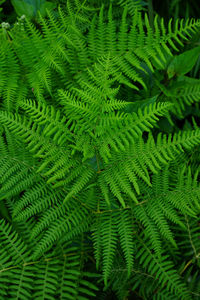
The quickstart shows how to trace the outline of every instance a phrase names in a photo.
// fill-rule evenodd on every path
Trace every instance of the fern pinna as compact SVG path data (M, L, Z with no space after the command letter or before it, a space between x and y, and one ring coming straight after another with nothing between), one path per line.
M198 154L200 139L200 130L194 117L190 122L189 112L199 108L199 80L188 76L196 60L186 69L181 64L183 57L187 58L191 50L183 50L184 45L197 35L200 25L200 20L170 20L167 26L157 15L152 28L139 0L133 5L126 1L98 6L91 2L89 6L69 1L67 11L49 12L47 20L41 17L37 26L27 19L21 21L10 30L1 29L0 68L1 72L0 89L1 104L0 117L0 242L0 265L1 299L92 299L109 299L114 295L115 299L198 299L200 295L199 264L200 243L198 218L200 206L199 197L199 173ZM187 120L182 129L178 125L186 116Z

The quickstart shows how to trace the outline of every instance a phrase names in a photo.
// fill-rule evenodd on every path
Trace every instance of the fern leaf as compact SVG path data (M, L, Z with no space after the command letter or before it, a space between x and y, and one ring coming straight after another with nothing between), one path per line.
M124 253L126 260L128 272L129 277L130 276L133 265L133 255L134 251L133 246L133 242L132 233L133 229L131 224L131 220L130 218L127 210L123 210L119 215L118 222L118 229L120 237L120 243Z
M17 263L21 262L25 263L28 259L28 253L26 250L26 246L19 238L17 233L11 232L12 230L11 226L8 224L3 220L1 220L0 225L0 236L1 244L8 253L13 256L13 258L16 262Z
M148 247L141 239L139 244L143 246L142 247L135 256L139 259L139 263L151 274L158 280L161 285L161 287L166 289L166 291L171 291L180 298L180 296L184 299L188 299L189 297L185 284L182 282L180 277L173 268L173 263L169 260L167 255L163 255L160 259L157 259Z

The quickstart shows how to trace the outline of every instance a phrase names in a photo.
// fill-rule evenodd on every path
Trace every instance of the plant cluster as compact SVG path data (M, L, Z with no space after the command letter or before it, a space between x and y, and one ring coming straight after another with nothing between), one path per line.
M199 70L196 66L200 52L199 39L200 19L178 19L167 22L156 15L152 20L146 15L144 1L106 1L68 1L66 10L60 8L56 11L47 11L47 19L39 13L36 25L24 15L10 28L3 26L0 31L0 229L0 299L96 299L197 300L200 296L200 239L199 222L200 200L200 157L199 152L200 136L199 121L200 81L197 77Z

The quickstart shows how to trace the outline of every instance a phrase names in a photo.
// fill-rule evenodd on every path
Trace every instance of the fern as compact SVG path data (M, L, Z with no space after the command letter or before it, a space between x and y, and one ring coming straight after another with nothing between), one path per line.
M28 299L42 297L53 298L58 297L62 297L65 299L74 299L73 297L95 296L96 286L86 279L96 275L81 271L80 273L78 257L80 257L79 247L71 246L64 242L59 250L59 245L53 254L43 258L39 261L31 261L30 249L26 249L26 245L23 244L20 239L10 226L3 221L1 224L1 231L0 235L1 241L0 257L1 269L1 283L5 284L5 289L1 291L1 295L8 297L16 297L22 299ZM72 288L77 285L76 289ZM62 276L58 276L59 272Z
M22 20L10 30L0 29L0 69L1 73L0 86L1 107L0 112L0 299L92 299L131 299L135 298L150 299L198 299L199 295L199 200L199 154L200 132L198 124L199 106L199 80L188 76L196 60L190 57L193 50L184 51L183 46L187 43L196 53L199 48L193 48L192 40L199 30L200 21L192 19L165 22L157 16L151 21L145 11L145 3L141 1L89 1L72 0L67 2L66 10L48 11L46 20L40 15L36 24L29 20Z
M188 299L189 296L187 292L186 288L183 283L182 284L180 278L178 275L174 269L173 271L173 266L169 259L167 255L163 255L161 259L158 261L152 253L150 249L147 248L149 247L142 242L144 241L139 242L143 245L142 246L141 250L139 247L139 250L136 256L139 260L139 263L142 264L149 273L155 276L155 279L157 279L161 285L161 289L165 284L167 287L167 289L181 297L183 299Z

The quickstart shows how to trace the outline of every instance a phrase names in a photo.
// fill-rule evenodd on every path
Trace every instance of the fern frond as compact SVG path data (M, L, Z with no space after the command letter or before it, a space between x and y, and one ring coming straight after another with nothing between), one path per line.
M120 239L120 243L124 253L126 261L128 272L128 276L130 276L133 265L133 255L134 251L133 242L133 236L132 238L133 232L133 227L131 223L131 219L127 210L123 210L119 215L118 224L118 228Z
M22 221L26 221L29 218L39 213L44 211L44 209L48 209L49 207L55 203L59 203L59 199L61 204L65 196L66 195L62 193L51 188L48 189L44 187L44 181L40 186L37 182L36 188L30 189L28 189L20 199L14 204L13 213L13 218L18 222Z
M199 259L200 248L199 235L199 225L197 221L193 218L189 217L186 214L183 219L186 228L183 232L179 231L177 233L178 238L179 236L179 247L183 248L184 256L190 263L189 263L187 267L187 262L185 267L187 268L192 262L196 260L198 261ZM185 242L183 244L183 240L184 238Z
M103 257L103 265L104 281L106 286L108 282L108 278L111 270L112 263L114 256L115 250L117 246L117 238L116 231L115 226L116 228L116 222L114 218L114 216L110 215L106 216L104 216L104 220L103 227L101 227L101 231L103 247L102 251Z
M200 133L197 131L192 131L190 132L186 132L175 134L173 138L169 135L170 137L158 135L156 145L152 136L150 134L148 140L145 144L142 139L126 148L126 152L122 151L119 153L112 153L112 157L109 162L104 164L104 169L99 175L101 178L100 185L108 185L113 195L117 197L120 203L125 207L125 203L122 194L122 192L128 195L134 202L138 203L137 197L132 188L132 185L139 196L140 192L138 182L139 177L151 187L149 172L157 173L157 170L161 169L161 165L165 164L175 158L175 156L183 151L183 147L187 149L199 143Z
M3 102L3 106L7 111L11 111L15 108L16 102L15 97L17 96L18 92L20 93L21 92L21 88L20 88L17 93L17 88L19 88L20 68L17 60L13 50L11 46L5 39L2 32L0 32L1 49L0 62L0 71L1 75L0 86L0 95L2 98Z
M1 100L0 125L0 299L7 299L85 299L111 297L121 300L130 298L155 299L190 299L198 297L199 281L198 268L200 253L198 214L200 206L199 197L199 154L200 132L197 119L190 118L194 102L198 117L199 81L182 75L188 71L189 67L171 77L170 68L175 52L199 30L200 20L178 20L166 22L157 16L152 20L142 11L145 2L124 0L110 3L103 0L91 1L88 5L85 0L68 0L65 13L60 7L57 11L47 12L47 20L40 15L35 26L32 21L20 19L20 26L15 25L7 32L0 29L0 96ZM95 259L97 268L102 275L95 274ZM199 46L194 50L198 57Z
M38 258L43 253L51 246L54 244L57 239L61 238L64 233L67 240L67 235L70 235L70 240L80 234L81 232L86 231L91 221L91 217L89 216L89 212L87 208L80 204L76 209L67 210L64 206L60 207L55 207L48 210L42 217L40 221L33 229L32 234L32 238L36 237L39 233L43 232L42 237L37 246L34 253L34 258Z
M190 80L190 78L185 77L174 85L174 86L170 87L167 89L163 89L163 91L165 95L165 99L170 102L174 104L174 105L171 111L175 114L179 115L182 119L183 118L183 114L186 109L194 103L198 103L199 102L200 94L200 88L199 81L197 80Z
M17 233L12 232L12 227L7 223L3 220L1 220L0 223L0 233L1 247L3 247L13 258L16 262L17 263L24 263L28 261L28 258L29 254L27 251L26 246L19 237Z
M155 279L157 279L161 286L163 288L167 291L169 291L178 296L178 297L182 296L182 299L189 299L189 295L187 291L187 289L184 283L181 279L177 272L173 269L173 265L171 261L169 260L167 255L162 255L160 259L156 258L155 256L145 243L140 238L140 245L141 245L137 252L136 257L139 261L140 265L142 265L151 275L155 276Z
M46 257L36 261L31 261L31 257L29 251L20 239L15 231L7 224L1 221L1 227L0 238L2 242L0 249L0 283L4 285L0 292L1 298L6 297L10 298L15 297L22 299L30 299L39 297L52 298L63 297L63 299L74 299L74 297L88 299L88 297L95 297L95 293L98 289L91 280L97 277L97 274L80 270L80 262L81 254L79 246L73 246L68 243L62 243L60 248L56 247L54 253L48 254ZM6 232L6 241L4 235ZM61 277L57 275L61 273Z

